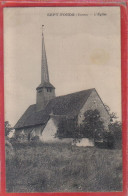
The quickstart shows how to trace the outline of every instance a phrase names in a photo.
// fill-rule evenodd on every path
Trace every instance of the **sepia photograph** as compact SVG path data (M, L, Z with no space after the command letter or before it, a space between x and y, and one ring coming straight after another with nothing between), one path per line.
M4 84L5 130L6 176L6 192L11 193L76 192L121 192L123 184L122 175L122 125L121 82L121 40L120 7L116 6L101 6L99 7L20 7L4 8Z

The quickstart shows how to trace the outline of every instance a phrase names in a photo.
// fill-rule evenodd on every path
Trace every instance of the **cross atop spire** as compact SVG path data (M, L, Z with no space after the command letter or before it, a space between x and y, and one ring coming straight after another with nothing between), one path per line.
M41 84L45 83L46 82L50 83L49 82L49 76L48 69L47 60L45 48L44 37L43 31L44 27L44 25L42 25L42 52L41 67Z

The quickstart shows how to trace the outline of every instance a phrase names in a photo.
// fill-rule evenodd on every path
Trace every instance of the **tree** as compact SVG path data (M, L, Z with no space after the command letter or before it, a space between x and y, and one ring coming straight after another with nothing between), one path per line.
M11 125L10 125L9 121L5 121L5 137L6 135L7 137L12 129Z
M96 109L94 110L87 110L84 114L84 118L85 116L82 127L81 132L82 137L91 138L100 137L102 136L102 133L104 129L104 123L101 119L100 116L100 112Z
M116 119L118 118L116 114L117 113L111 112L111 111L109 107L110 106L105 105L106 109L108 112L110 116L110 120L109 129L110 133L113 135L114 139L115 146L121 148L122 144L122 123L118 120Z
M111 112L110 107L109 106L105 104L105 107L108 112L110 117L110 121L112 122L118 118L115 112Z
M66 138L73 138L75 133L76 133L75 129L76 131L76 127L77 121L76 123L76 118L73 119L63 118L59 121L58 129L57 132L55 136L61 138L59 139Z
M115 147L120 148L122 147L122 123L120 121L116 121L111 123L110 122L109 129L110 131L113 135L115 143Z

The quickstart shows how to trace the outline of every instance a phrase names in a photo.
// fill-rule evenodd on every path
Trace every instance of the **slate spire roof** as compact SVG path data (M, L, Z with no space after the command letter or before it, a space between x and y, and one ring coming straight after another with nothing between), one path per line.
M48 67L46 54L45 47L44 39L43 30L42 33L42 52L41 67L41 83L47 82L48 83L49 82L49 78Z
M94 88L92 89L90 89L74 93L56 97L50 100L46 106L44 110L38 111L36 109L36 104L32 105L30 105L23 115L21 117L14 127L16 129L22 128L39 125L44 125L49 120L51 112L54 115L63 116L67 116L71 118L77 116L80 110L86 102L91 93L95 90Z
M41 84L36 88L38 89L39 88L46 87L55 88L50 82L49 77L48 66L46 52L45 47L44 36L43 29L42 31L42 50L41 65ZM42 27L44 26L43 24Z

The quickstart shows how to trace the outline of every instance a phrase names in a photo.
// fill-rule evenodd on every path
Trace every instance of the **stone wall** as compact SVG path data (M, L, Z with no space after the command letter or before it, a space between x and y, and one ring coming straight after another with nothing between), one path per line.
M93 90L89 97L88 98L88 99L80 111L79 115L78 116L78 123L79 125L82 124L82 123L84 119L84 113L88 110L93 110L97 109L100 113L101 117L101 120L103 120L105 128L106 129L108 129L108 125L110 122L110 117L106 109L105 108L103 103L97 93L96 90Z

